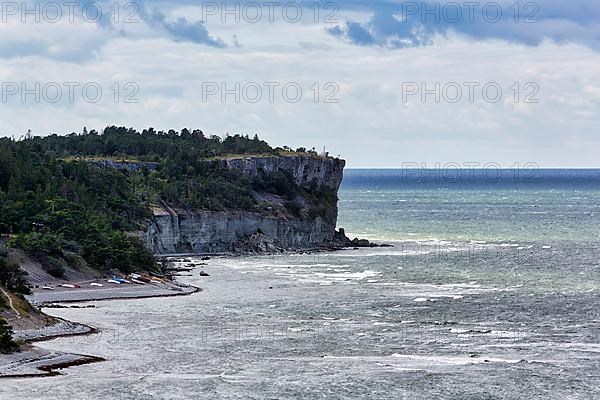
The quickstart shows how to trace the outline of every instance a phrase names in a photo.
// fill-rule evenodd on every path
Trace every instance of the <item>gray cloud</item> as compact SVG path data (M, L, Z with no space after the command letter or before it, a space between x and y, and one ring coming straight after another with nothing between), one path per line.
M362 10L373 14L370 20L364 23L353 21L347 21L327 30L331 35L357 45L372 45L391 48L414 47L432 44L436 35L446 36L453 31L477 40L499 39L535 47L545 40L551 40L557 43L579 43L600 51L600 8L595 0L576 0L569 2L557 0L545 0L541 2L520 2L518 15L513 7L514 2L506 0L481 2L476 6L469 6L468 2L438 1L426 1L394 3L383 1L374 1L367 4L354 1L347 1L341 4L342 8ZM430 14L426 10L437 10Z
M174 41L190 42L198 44L203 44L214 47L221 48L228 47L222 39L213 37L208 31L202 21L190 22L184 17L179 17L173 21L168 21L163 13L156 9L149 13L145 10L140 13L143 20L151 26L162 28Z
M436 2L429 0L408 1L386 0L339 0L334 2L340 9L336 19L346 11L361 11L372 16L365 22L349 20L325 29L330 35L359 46L376 46L393 49L431 45L436 37L457 33L478 40L499 39L514 43L536 46L546 39L560 44L576 42L600 51L600 8L595 0L541 0L537 2L519 2L521 9L519 22L515 22L511 7L515 2L511 0L482 1L476 8L473 22L469 20L469 10L466 1L443 0ZM167 18L173 14L167 11L182 6L201 6L195 0L134 0L140 8L136 16L147 29L132 29L131 25L113 23L111 8L114 2L110 0L80 0L80 9L91 3L99 4L103 12L102 17L96 24L100 31L94 38L66 33L67 40L62 40L60 34L52 35L27 34L27 30L34 31L38 29L34 24L23 24L25 35L8 35L0 46L0 58L36 56L74 62L82 62L93 59L107 42L117 37L163 36L177 42L187 42L217 48L229 47L224 40L211 34L203 21L192 21L184 15ZM458 4L462 17L457 21L450 21L447 17L437 21L430 15L422 16L420 12L425 4L431 9L436 3L441 9L451 3ZM503 16L497 23L488 22L482 15L482 6L493 3L501 5ZM244 41L244 37L234 36L230 43L236 48ZM537 22L525 24L524 19L532 13ZM306 6L307 15L312 15L308 8L315 2L298 1ZM451 18L455 8L448 11ZM121 19L128 13L121 11ZM41 0L43 4L54 0ZM130 3L120 3L120 8ZM245 4L251 0L240 0ZM225 0L231 6L231 0Z
M111 0L78 0L78 5L73 8L75 21L61 24L57 24L42 17L38 23L31 16L24 22L20 21L23 17L18 13L24 6L19 2L17 14L4 16L7 21L11 34L6 36L0 46L0 58L7 59L27 57L40 57L68 62L81 63L95 59L101 50L110 40L120 37L138 38L149 34L163 36L177 42L187 42L219 48L224 48L228 45L221 39L210 34L202 21L190 21L182 15L170 21L158 7L168 8L179 5L176 0L170 3L160 2L148 2L140 0L134 2L137 6L136 11L130 6L132 2L122 3L115 3ZM150 30L140 30L130 23L115 23L112 9L118 4L120 8L119 20L123 21L127 16L148 26ZM62 12L62 22L68 21L70 9L52 0L36 0L40 11L50 4L59 4ZM89 29L91 24L97 30ZM187 4L183 0L180 4Z

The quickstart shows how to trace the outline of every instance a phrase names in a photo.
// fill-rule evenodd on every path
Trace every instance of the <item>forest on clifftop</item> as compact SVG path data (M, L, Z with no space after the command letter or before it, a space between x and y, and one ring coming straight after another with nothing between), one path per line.
M85 130L65 136L53 135L41 137L27 135L19 140L0 138L0 234L9 239L8 246L22 249L39 261L54 276L60 277L67 266L85 265L101 271L118 270L125 272L154 269L156 265L153 257L132 232L139 231L150 216L150 205L163 203L182 208L217 211L238 210L259 212L263 206L253 196L254 190L281 196L291 214L298 213L298 206L293 200L300 190L290 175L281 171L250 178L225 168L217 161L219 157L242 155L276 155L295 152L288 148L273 148L256 136L233 135L222 138L215 136L206 137L201 130L157 131L151 128L142 131L112 126L101 132ZM97 164L98 159L139 164L139 169L102 168ZM336 194L320 192L316 187L310 195L329 201L337 201ZM303 147L298 153L307 154Z

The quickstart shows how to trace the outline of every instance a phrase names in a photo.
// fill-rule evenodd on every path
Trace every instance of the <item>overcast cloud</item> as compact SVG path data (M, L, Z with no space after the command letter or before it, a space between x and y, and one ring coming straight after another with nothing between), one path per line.
M206 4L183 0L138 2L133 8L122 2L118 15L110 7L114 2L98 2L103 16L93 23L76 12L72 22L63 16L57 23L21 21L21 16L4 14L0 30L0 72L3 88L0 116L0 136L20 136L30 129L36 134L62 133L102 127L111 124L162 129L200 128L211 134L258 133L274 144L326 148L355 167L399 167L405 162L421 162L433 167L436 162L497 162L507 167L532 161L542 166L597 167L600 120L600 7L592 0L563 1L546 0L536 8L521 2L517 19L510 7L515 1L497 1L504 13L496 23L488 21L494 13L481 14L486 1L476 8L471 22L466 5L458 1L463 18L454 23L447 0L439 4L440 19L422 17L419 3L343 1L328 9L323 1L316 23L314 9L304 8L301 20L290 22L294 9L282 15L282 7L275 8L273 23L265 13L256 24L228 15L222 23L220 12L207 14ZM481 88L492 82L503 90L496 102L486 100ZM291 84L303 91L296 103L285 99L281 88ZM235 91L236 82L247 89L238 102L232 92L221 100L221 87ZM421 88L436 89L436 82L447 89L438 103L434 93L422 97ZM96 103L83 98L82 91L87 83L88 95L99 86L103 92ZM23 94L23 88L35 91L36 82L48 89L38 100L33 93ZM468 101L468 82L477 83L474 101ZM73 102L68 97L67 82L76 83ZM450 102L458 85L463 92L459 101ZM269 102L269 82L274 83L274 100ZM261 100L253 102L257 85L262 91ZM58 100L53 91L58 84L64 91ZM419 92L407 96L414 83ZM217 86L218 93L206 94Z

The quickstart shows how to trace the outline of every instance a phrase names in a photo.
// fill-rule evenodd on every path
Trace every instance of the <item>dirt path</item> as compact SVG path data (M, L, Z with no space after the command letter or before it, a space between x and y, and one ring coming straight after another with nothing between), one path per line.
M8 299L9 305L10 307L16 315L19 320L21 317L21 315L19 311L14 307L12 298L11 297L4 289L0 287L0 291L2 291L3 295Z

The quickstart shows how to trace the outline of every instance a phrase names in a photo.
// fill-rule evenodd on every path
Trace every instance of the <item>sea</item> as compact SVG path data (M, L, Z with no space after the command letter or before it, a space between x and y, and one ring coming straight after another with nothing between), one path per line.
M600 170L480 169L432 170L400 169L392 170L346 170L340 194L338 224L350 236L393 245L388 247L348 249L337 252L250 257L211 258L204 266L179 280L201 287L204 291L190 296L88 303L96 308L49 309L48 313L100 328L96 335L58 339L37 344L43 348L105 357L108 361L64 369L59 377L1 380L0 400L223 399L374 399L413 400L436 399L476 400L507 399L600 400ZM200 269L211 275L199 276Z

